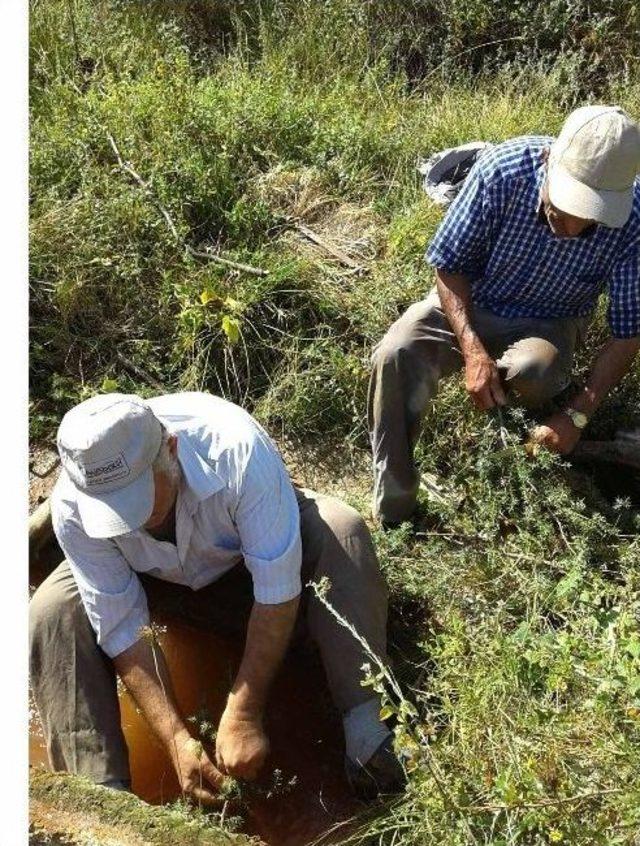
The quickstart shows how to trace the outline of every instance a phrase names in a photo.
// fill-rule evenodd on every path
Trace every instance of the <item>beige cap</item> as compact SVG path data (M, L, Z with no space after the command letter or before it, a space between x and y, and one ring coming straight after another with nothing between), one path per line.
M162 443L162 426L147 403L138 396L112 393L94 396L74 407L64 416L58 431L57 444L63 466L76 488L78 508L86 535L96 538L115 537L138 529L147 521L153 510L155 491L152 466Z
M620 228L627 222L633 205L634 181L640 169L640 127L618 106L585 106L577 109L569 115L558 138L551 146L548 171L548 186L551 203L562 211L580 218L594 220L612 228Z

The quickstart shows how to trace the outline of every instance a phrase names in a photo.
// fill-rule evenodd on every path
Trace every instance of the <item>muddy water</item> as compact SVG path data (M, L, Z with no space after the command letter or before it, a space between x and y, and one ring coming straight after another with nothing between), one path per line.
M321 669L313 655L289 657L274 686L267 717L267 729L272 745L271 755L258 786L267 789L272 783L273 769L281 769L285 782L295 775L298 781L290 792L269 798L249 798L244 831L258 836L271 846L302 846L353 815L359 807L351 798L342 771L342 734L340 722L331 705ZM240 657L239 647L213 635L171 622L160 620L168 628L160 638L183 714L190 715L205 707L217 724ZM130 754L133 790L138 796L154 804L170 801L179 796L178 784L169 761L127 693L120 694L122 724ZM30 764L46 763L46 753L35 722L30 735ZM340 838L337 834L330 839L336 843Z

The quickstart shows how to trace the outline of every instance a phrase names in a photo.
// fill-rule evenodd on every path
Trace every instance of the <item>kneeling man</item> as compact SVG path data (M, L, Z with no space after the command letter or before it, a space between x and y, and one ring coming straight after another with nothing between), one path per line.
M99 783L126 788L130 780L127 750L121 730L116 685L117 673L168 752L184 791L206 801L212 799L224 773L247 780L256 777L269 751L262 721L270 684L287 649L298 614L320 650L333 701L342 714L346 746L346 771L354 791L364 797L400 789L404 772L393 751L390 732L379 718L380 701L361 683L366 656L354 636L337 622L306 584L327 577L331 585L327 599L381 658L385 658L387 599L370 534L357 512L336 499L294 488L275 445L250 415L231 403L204 393L183 393L144 400L134 395L108 394L94 397L69 410L59 427L58 444L63 470L52 496L53 529L67 558L35 592L30 611L31 680L52 767L87 776ZM149 607L177 614L187 622L246 638L242 661L217 730L215 757L196 757L185 718L176 705L167 668L160 651L160 681L151 645L140 634L149 623Z

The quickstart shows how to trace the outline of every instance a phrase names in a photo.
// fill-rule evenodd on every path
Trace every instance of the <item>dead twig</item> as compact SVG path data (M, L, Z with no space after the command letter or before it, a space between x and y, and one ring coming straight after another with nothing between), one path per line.
M107 137L117 159L119 167L132 178L161 214L176 243L180 246L190 255L195 258L202 258L248 274L264 277L268 275L268 271L231 260L207 250L197 250L192 247L181 237L169 212L156 196L149 185L137 172L128 161L124 160L112 135L107 132Z
M142 368L124 356L120 351L116 351L115 355L117 360L121 363L123 367L135 376L161 392L165 392L166 388L162 383Z
M240 271L253 275L264 277L268 275L269 271L249 265L234 261L213 253L207 249L203 250L196 250L189 245L183 242L184 249L193 257L198 258L204 258Z
M302 235L339 261L345 266L358 273L364 272L365 268L333 244L325 240L307 226L299 222L294 222L293 227Z

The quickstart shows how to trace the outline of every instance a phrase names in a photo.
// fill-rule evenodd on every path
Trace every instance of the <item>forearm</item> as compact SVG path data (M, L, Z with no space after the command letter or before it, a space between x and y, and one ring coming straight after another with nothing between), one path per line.
M484 352L485 348L472 326L472 313L471 284L469 278L462 274L452 274L440 269L436 269L436 284L442 308L457 338L465 360L470 353L480 351Z
M640 337L629 339L610 339L600 352L595 361L584 388L571 404L573 408L587 415L591 416L612 388L617 385L629 370L640 347Z
M173 758L175 744L188 739L190 734L177 706L167 666L161 648L156 643L152 646L144 639L140 639L128 649L113 659L116 671L152 729Z
M161 649L156 642L152 644L141 638L135 644L113 659L116 670L149 724L163 744L172 762L183 792L208 805L214 805L218 802L215 789L222 785L222 775L212 762L207 751L201 748L198 753L191 742L191 735L177 707L167 666Z
M472 325L472 305L470 280L462 274L453 274L437 269L436 273L437 287L443 311L455 333L464 359L466 388L477 408L486 410L505 403L506 398L497 366L487 351Z
M237 716L250 719L262 716L270 685L285 654L291 637L298 609L299 596L287 602L275 605L267 605L255 603L250 616L243 659L228 699L227 709Z

